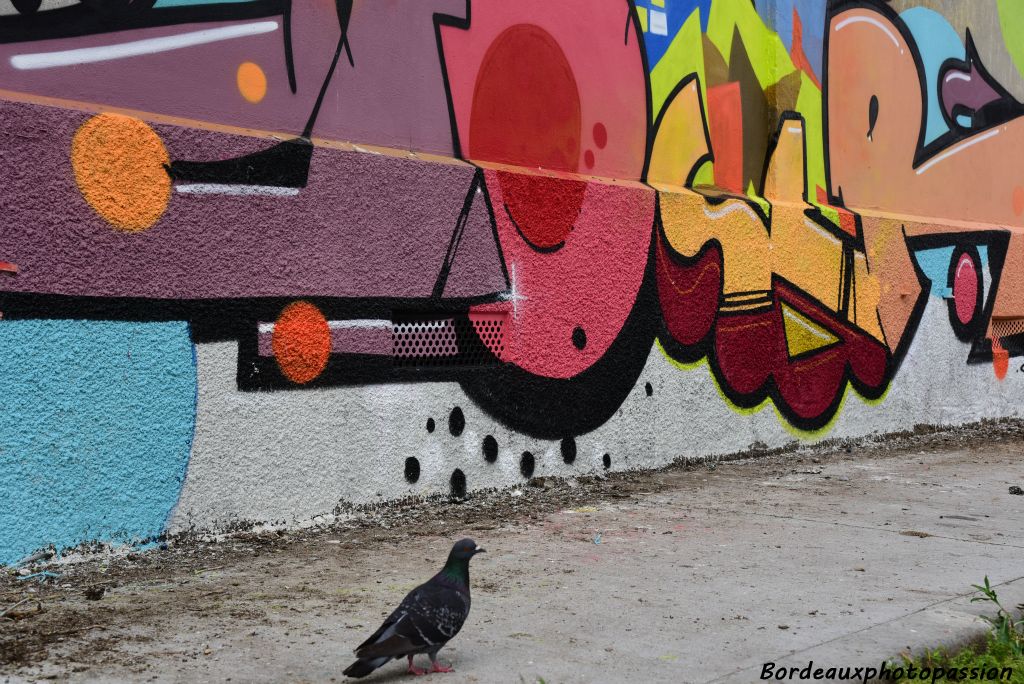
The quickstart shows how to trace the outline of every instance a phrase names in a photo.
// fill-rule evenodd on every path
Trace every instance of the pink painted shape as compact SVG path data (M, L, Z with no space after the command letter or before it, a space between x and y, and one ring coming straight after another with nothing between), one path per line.
M512 282L504 303L475 308L479 312L502 310L509 314L503 359L541 377L566 378L577 375L598 361L616 338L632 308L645 271L654 213L654 191L640 185L588 183L579 214L560 249L542 254L525 243L503 209L504 201L495 170L485 171L505 262ZM538 26L556 39L574 76L580 97L581 131L592 132L598 123L604 128L605 146L596 153L586 140L580 146L577 167L584 167L586 150L594 152L593 167L586 169L587 174L636 181L642 173L647 138L646 83L640 44L633 25L625 23L631 9L627 0L592 0L587 3L586 22L580 22L579 7L573 3L553 3L548 0L519 0L513 3L475 3L469 30L442 27L443 50L451 90L453 110L464 155L472 155L468 149L474 89L481 61L491 44L505 29L524 22ZM577 325L586 332L586 345L581 351L571 342Z
M746 190L743 186L743 139L742 102L739 82L732 82L707 89L710 136L715 159L714 167L715 183L719 187L743 195Z
M469 318L478 337L494 356L500 360L505 361L505 336L508 325L508 314L502 313L470 312Z
M645 272L654 213L654 191L644 187L592 183L587 186L585 199L575 228L562 248L552 253L539 253L523 241L505 212L495 212L499 238L513 284L505 302L478 307L473 311L482 313L493 312L499 307L510 316L504 337L505 351L503 358L540 377L567 378L579 374L602 357L619 333L634 304ZM502 206L501 189L493 180L494 171L485 171L494 206ZM573 343L573 332L578 325L586 332L586 346L580 351Z
M517 0L513 2L473 3L471 27L467 30L442 26L443 50L463 154L469 158L470 122L475 83L481 61L494 39L510 26L523 23L539 26L556 40L573 72L581 102L581 131L591 132L597 124L603 125L606 144L595 157L593 168L585 170L593 175L637 180L642 171L646 146L646 84L639 40L631 23L623 40L630 5L624 0L589 0L586 4L586 21L581 23L579 5L575 3L553 3L548 0ZM582 157L590 143L585 139L579 147L578 167L585 165Z
M962 324L967 325L972 320L977 300L978 287L977 274L972 259L966 254L962 254L955 270L953 286L953 295L957 316Z

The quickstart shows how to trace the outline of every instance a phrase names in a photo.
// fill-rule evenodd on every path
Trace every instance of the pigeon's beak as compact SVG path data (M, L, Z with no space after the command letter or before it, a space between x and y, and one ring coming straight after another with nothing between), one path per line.
M478 553L482 553L486 552L486 550L480 547L476 547L474 550L474 555Z

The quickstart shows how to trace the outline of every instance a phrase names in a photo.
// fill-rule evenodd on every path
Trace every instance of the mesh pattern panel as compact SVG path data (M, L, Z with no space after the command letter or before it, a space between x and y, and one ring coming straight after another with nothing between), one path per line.
M992 335L993 339L1001 339L1018 335L1024 334L1024 319L992 319Z
M435 319L404 317L396 317L392 326L393 360L395 366L409 367L480 366L497 365L504 350L504 317L500 315L474 315L473 322L463 317L452 317Z
M393 323L392 337L393 341L393 356L398 360L425 358L444 359L458 354L459 348L454 322L451 318L441 320L416 321L401 323L397 322Z
M504 333L507 316L502 314L474 314L472 318L472 324L477 336L494 356L503 360L504 346Z

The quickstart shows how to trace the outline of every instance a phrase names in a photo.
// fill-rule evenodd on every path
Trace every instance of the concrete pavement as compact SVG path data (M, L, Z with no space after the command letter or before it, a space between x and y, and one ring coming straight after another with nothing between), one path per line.
M414 514L406 528L379 529L362 545L342 544L329 530L310 535L273 553L233 557L219 567L121 582L91 606L72 592L54 600L53 610L94 610L97 627L52 645L43 662L13 672L7 682L53 675L73 681L185 681L306 682L341 681L352 650L411 587L435 572L453 539L469 534L489 550L472 563L473 610L463 632L440 654L457 672L427 680L455 684L462 682L756 682L766 661L786 666L875 667L902 652L961 642L985 629L977 614L992 611L984 604L970 604L971 586L987 574L1008 607L1024 601L1024 497L1009 495L1008 486L1024 483L1024 443L1010 439L966 447L962 440L933 439L922 447L892 452L883 448L816 451L638 475L629 488L607 487L590 501L468 526L419 534ZM395 661L364 680L382 682L404 678L404 666Z

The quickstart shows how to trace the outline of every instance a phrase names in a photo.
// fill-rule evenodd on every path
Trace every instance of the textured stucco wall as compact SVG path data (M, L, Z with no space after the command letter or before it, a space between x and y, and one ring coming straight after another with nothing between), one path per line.
M0 0L0 363L5 383L0 420L0 563L12 563L43 546L136 542L187 530L220 530L247 523L304 524L349 505L520 484L538 475L570 476L788 444L1019 415L1024 392L1024 185L1020 180L1024 117L1019 34L1024 17L1015 2L757 0L413 0L336 2L161 0L106 14L76 0L46 0L35 11Z

